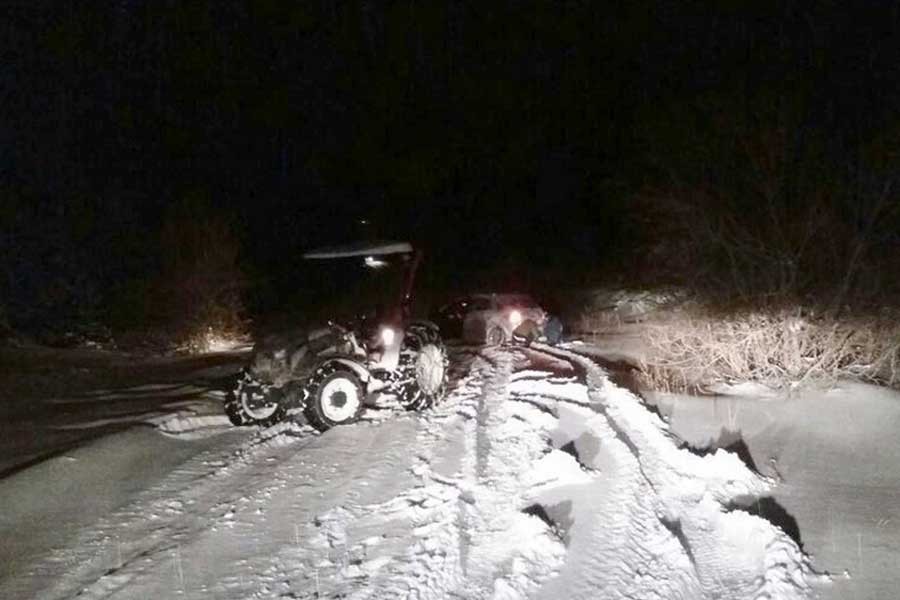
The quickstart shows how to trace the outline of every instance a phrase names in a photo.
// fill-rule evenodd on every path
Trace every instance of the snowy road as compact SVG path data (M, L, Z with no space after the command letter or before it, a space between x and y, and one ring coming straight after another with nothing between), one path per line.
M94 470L107 468L108 478L138 478L148 485L109 503L110 509L95 517L68 516L79 524L71 534L34 549L0 576L0 596L7 598L552 598L810 598L815 577L796 543L784 532L751 512L754 501L767 496L775 483L750 471L736 455L721 451L704 457L679 448L663 421L587 359L561 350L456 349L451 393L440 406L421 415L369 410L363 422L319 435L304 426L284 425L260 432L223 427L221 417L153 419L167 437L147 428L116 438L107 454L86 449L53 459L58 477L90 460ZM21 501L36 466L0 483L0 499ZM54 528L52 520L39 524L4 521L4 537ZM154 473L120 456L140 451ZM69 506L91 505L89 493L70 499Z

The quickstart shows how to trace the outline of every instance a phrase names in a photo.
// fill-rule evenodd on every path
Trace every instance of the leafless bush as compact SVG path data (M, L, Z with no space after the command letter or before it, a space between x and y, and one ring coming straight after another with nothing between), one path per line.
M828 150L832 142L824 132L810 133L802 106L790 101L791 94L761 91L747 96L745 91L725 89L655 110L644 136L656 172L630 202L634 231L640 232L640 272L689 284L708 297L751 300L797 298L828 297L831 308L882 301L885 293L900 293L894 269L900 249L900 190L897 185L897 127L887 129L880 143L861 144L857 162L839 158Z
M899 386L898 355L900 332L896 318L889 318L882 307L897 306L896 257L900 204L889 181L853 196L834 196L814 190L800 203L769 195L778 182L767 184L765 177L759 182L757 207L752 209L745 199L723 197L722 190L674 188L654 196L649 205L667 230L662 239L674 240L656 256L668 272L690 285L705 308L682 312L680 317L647 327L647 338L655 357L645 370L647 380L657 387L698 388L710 381L758 381L774 387L847 377Z
M638 204L653 222L646 225L655 240L644 245L644 258L649 270L667 273L678 280L689 280L692 286L708 295L744 299L802 297L812 294L829 295L833 309L846 304L869 303L896 284L892 276L897 240L891 238L900 222L900 201L888 182L865 198L836 199L823 194L793 205L779 201L761 202L758 206L724 197L719 192L700 188L645 190Z
M167 214L161 236L164 266L159 288L167 321L181 344L194 351L207 349L211 337L236 337L246 332L242 295L245 285L245 278L239 262L240 243L229 220L213 210L209 204L201 199L191 198L179 204Z
M852 378L900 388L900 321L888 314L854 318L837 318L832 314L797 308L780 309L747 311L726 315L698 309L682 311L666 320L648 325L644 336L651 349L643 369L645 380L655 388L702 390L712 382L732 382L753 381L777 388L796 387L812 381L835 381L842 378Z
M654 107L644 139L655 173L635 196L631 205L640 274L645 283L674 283L690 289L699 304L646 326L648 343L653 348L645 376L658 386L700 387L714 380L757 381L780 387L816 380L850 377L898 386L899 327L896 313L900 308L900 189L897 184L896 124L871 144L860 139L857 157L850 161L829 149L834 145L827 131L811 131L803 104L786 89L752 92L723 89L663 108Z

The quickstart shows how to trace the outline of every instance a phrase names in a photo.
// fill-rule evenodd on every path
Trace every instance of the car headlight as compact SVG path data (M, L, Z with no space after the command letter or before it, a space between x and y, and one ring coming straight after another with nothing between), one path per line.
M509 318L511 326L514 328L518 327L522 322L523 317L520 311L516 310L512 310L509 314Z

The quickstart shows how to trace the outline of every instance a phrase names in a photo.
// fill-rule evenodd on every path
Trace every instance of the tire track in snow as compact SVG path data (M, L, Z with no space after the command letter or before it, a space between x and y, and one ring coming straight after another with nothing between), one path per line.
M485 479L491 450L491 439L490 435L491 415L495 411L496 405L506 400L508 385L513 366L513 356L506 352L492 352L486 356L492 362L493 376L484 382L477 406L475 434L476 438L476 459L475 476L479 481Z
M34 570L31 577L49 584L40 597L49 598L68 598L76 588L78 597L106 597L129 585L158 560L167 560L182 542L198 531L230 526L237 507L266 496L285 483L264 472L253 472L259 461L266 461L266 454L283 454L311 444L316 439L311 429L285 423L260 432L249 439L244 437L236 444L234 435L222 436L208 449L175 470L160 483L141 493L136 500L81 533L77 545L56 552Z
M814 577L807 558L787 534L763 519L728 507L736 498L756 498L766 495L774 483L752 472L734 455L723 450L703 458L678 448L666 425L629 392L612 384L605 372L589 359L559 349L541 348L545 352L571 361L583 371L594 415L582 414L585 422L571 426L576 419L566 419L577 449L589 457L585 462L597 471L589 481L574 485L562 482L541 493L542 502L572 501L571 516L580 526L570 533L570 555L560 576L543 588L539 596L549 598L677 598L806 598L812 594L809 583Z
M409 528L418 539L380 565L380 572L367 579L365 587L352 594L351 598L480 598L499 597L521 598L549 577L563 554L562 545L545 522L523 512L525 491L531 486L526 476L532 462L544 454L547 445L544 435L553 427L554 419L534 407L510 402L508 390L514 367L525 358L515 350L485 349L473 361L468 374L442 405L420 416L423 429L418 437L419 463L415 470L417 485L385 505L370 508L362 519L377 520L376 514L398 509L410 520Z
M401 462L409 448L387 453L392 442L380 442L376 452L369 452L377 434L355 435L360 432L382 431L389 437L398 437L397 444L404 442L397 434L416 421L415 415L398 416L391 422L367 422L319 436L307 428L287 422L261 432L236 446L233 434L212 441L213 447L172 472L161 484L145 491L132 503L82 533L78 547L61 551L37 568L51 584L53 597L65 597L77 588L83 597L134 596L130 589L139 589L142 582L159 576L160 569L189 569L188 548L206 545L206 532L246 529L246 511L257 505L257 512L280 502L286 488L293 486L299 493L312 494L323 482L336 505L331 515L326 511L304 518L298 510L280 505L275 509L292 517L282 536L291 542L283 544L285 561L250 554L237 565L242 574L232 579L227 573L223 584L223 597L246 597L248 587L270 588L287 573L300 580L297 571L316 566L297 558L302 553L301 534L316 538L318 529L341 528L340 518L332 519L332 514L351 513L343 507L342 498L357 495L356 483L366 484L366 477L379 478L380 465ZM304 452L318 456L330 448L338 450L333 463L320 460L303 474ZM344 449L329 443L343 436L364 442ZM365 461L344 460L340 452L366 457ZM329 540L328 554L347 553ZM299 480L311 473L319 480L318 484ZM242 571L252 571L269 573L261 578ZM260 545L255 534L249 541L255 547ZM308 555L321 551L313 544ZM225 543L247 538L242 535ZM393 472L380 477L388 480Z
M471 541L470 522L471 490L475 483L479 460L479 448L483 450L485 442L477 433L479 414L483 417L486 409L485 390L496 376L496 366L491 358L479 352L471 361L468 372L442 404L420 416L421 431L417 437L417 465L412 469L417 483L389 504L399 501L406 504L401 510L401 519L408 519L413 536L411 543L391 558L378 574L367 582L366 588L354 594L352 598L444 598L466 578ZM386 507L367 507L369 513L380 514Z
M463 598L525 598L551 576L563 557L564 547L549 524L527 511L531 503L528 497L535 483L531 474L533 466L548 452L549 434L556 426L556 418L537 406L538 402L513 402L512 386L533 374L548 381L548 371L521 371L526 367L531 367L533 359L517 347L487 350L496 370L494 376L485 384L479 403L480 410L477 422L477 467L469 505L470 549L470 566L466 572L466 580L453 592Z

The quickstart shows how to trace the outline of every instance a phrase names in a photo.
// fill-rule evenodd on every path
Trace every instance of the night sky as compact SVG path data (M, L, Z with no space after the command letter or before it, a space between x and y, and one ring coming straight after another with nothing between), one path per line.
M159 234L170 207L192 199L231 220L240 238L242 261L256 275L284 280L297 255L308 247L370 234L411 239L423 245L441 268L479 269L515 264L585 273L617 268L627 276L628 255L649 232L631 212L642 189L684 185L742 187L744 174L728 153L747 131L777 132L785 203L801 202L811 164L846 182L895 171L900 120L900 4L777 1L469 2L125 0L113 2L15 0L3 3L0 145L3 298L11 315L58 284L66 303L101 302L112 287L159 270ZM374 223L361 233L359 219Z

